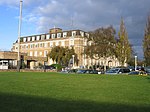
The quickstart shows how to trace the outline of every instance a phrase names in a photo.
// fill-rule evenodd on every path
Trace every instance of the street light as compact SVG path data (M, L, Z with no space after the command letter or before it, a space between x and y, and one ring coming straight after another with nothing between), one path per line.
M20 0L20 14L19 21L18 34L18 53L17 66L17 71L20 72L20 63L21 65L20 60L20 42L21 30L22 16L22 2L24 1Z
M135 56L135 72L137 69L137 56Z
M74 68L74 59L75 55L72 55L73 61L73 70Z

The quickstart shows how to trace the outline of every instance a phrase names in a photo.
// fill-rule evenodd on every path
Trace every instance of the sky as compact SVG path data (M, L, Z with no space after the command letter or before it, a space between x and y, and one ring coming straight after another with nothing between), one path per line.
M113 25L117 32L116 36L117 36L119 29L121 17L123 17L128 35L129 40L132 45L135 52L139 58L143 58L143 51L142 47L144 32L148 15L150 15L150 0L23 0L22 17L21 36L25 36L44 33L48 33L49 29L56 27L62 28L63 30L78 29L85 31L91 31L96 29L100 27L106 27L110 25ZM0 0L0 51L7 51L11 50L13 43L17 40L18 36L19 11L20 0Z

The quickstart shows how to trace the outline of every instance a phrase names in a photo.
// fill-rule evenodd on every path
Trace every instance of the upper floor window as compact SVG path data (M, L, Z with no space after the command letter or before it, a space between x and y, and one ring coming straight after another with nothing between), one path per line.
M58 46L59 46L59 42L57 41L55 45Z
M38 52L36 50L34 53L34 56L37 56Z
M35 37L33 35L32 40L33 41L35 41Z
M30 56L33 56L33 52L31 50L30 52Z
M88 33L84 34L88 37L89 37L89 34Z
M36 36L36 40L40 40L40 36Z
M73 46L74 44L74 40L70 40L70 46Z
M44 51L44 57L47 57L48 51Z
M50 42L50 47L53 47L53 42Z
M26 38L23 38L23 42L26 42Z
M45 35L41 35L41 40L45 40Z
M50 39L50 35L48 33L46 36L46 39Z
M63 35L63 37L67 37L67 32L64 32Z
M72 36L76 36L76 31L72 31Z
M33 48L33 44L32 45L31 43L30 48Z
M65 46L65 42L63 40L61 45L64 46Z
M32 40L31 39L31 37L28 37L28 41Z
M83 38L84 36L84 32L80 31L80 34Z
M43 43L40 43L40 47L43 47Z
M61 33L57 33L57 38L60 38L61 37Z
M46 49L48 47L48 43L45 43L44 46Z
M52 39L54 39L55 38L55 34L52 34Z

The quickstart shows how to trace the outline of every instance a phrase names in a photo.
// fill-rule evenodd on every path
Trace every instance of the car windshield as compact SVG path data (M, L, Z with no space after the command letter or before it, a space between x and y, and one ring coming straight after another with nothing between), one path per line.
M110 70L106 72L108 73L118 73L119 69L120 68L116 68L112 69L110 69Z

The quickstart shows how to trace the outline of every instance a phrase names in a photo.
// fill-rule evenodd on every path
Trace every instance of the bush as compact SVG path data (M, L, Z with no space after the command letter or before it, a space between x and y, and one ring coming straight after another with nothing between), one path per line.
M62 65L58 64L53 64L50 66L53 66L57 71L61 71L63 67Z

